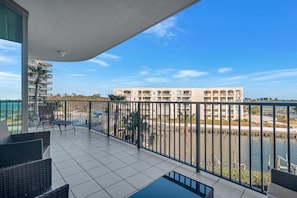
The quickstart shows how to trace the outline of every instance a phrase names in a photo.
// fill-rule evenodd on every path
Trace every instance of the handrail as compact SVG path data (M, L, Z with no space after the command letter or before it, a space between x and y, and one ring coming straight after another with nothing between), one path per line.
M204 171L257 191L264 193L270 180L269 168L282 168L286 171L295 173L295 169L297 162L296 150L297 146L297 111L297 103L290 102L172 102L158 101L154 102L148 101L102 101L70 100L48 101L43 103L54 105L56 114L60 117L71 121L76 125L87 127L136 146L140 149L144 149L183 163L194 168L198 171ZM287 154L285 165L278 166L278 160ZM267 161L268 157L272 160Z

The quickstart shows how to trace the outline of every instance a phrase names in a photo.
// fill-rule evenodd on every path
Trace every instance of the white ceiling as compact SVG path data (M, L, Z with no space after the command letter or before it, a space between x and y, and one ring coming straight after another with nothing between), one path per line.
M87 60L115 46L174 14L179 11L199 1L200 0L14 0L29 12L29 31L28 35L29 51L29 58L33 58L52 61L74 61ZM65 56L61 56L59 51L66 52Z

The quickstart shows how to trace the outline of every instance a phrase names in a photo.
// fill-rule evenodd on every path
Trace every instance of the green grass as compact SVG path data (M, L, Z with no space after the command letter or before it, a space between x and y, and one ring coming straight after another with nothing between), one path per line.
M251 174L252 176L251 181L252 185L256 187L261 188L261 172L259 171L252 171ZM249 170L241 170L241 183L245 183L248 184L250 183L250 174ZM236 168L232 168L231 171L231 180L240 182L239 181L239 170ZM264 186L266 186L270 183L271 179L270 172L264 172L263 175L263 182ZM229 178L229 168L227 167L223 167L222 172L222 176ZM214 169L214 173L219 174L220 174L220 167L215 167ZM212 171L212 165L211 167L210 165L206 167L208 171Z

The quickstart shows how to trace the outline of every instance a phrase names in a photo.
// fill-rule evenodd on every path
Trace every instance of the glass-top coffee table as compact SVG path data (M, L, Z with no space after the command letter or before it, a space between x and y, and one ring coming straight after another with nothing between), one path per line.
M150 184L132 195L128 198L146 198L151 197L155 198L160 197L165 197L170 198L174 197L201 198L213 198L213 188L183 175L173 171L161 177L154 181Z

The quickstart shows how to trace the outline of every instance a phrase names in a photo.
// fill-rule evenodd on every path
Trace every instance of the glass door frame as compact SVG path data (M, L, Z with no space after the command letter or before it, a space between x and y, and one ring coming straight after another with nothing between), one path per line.
M21 16L22 24L22 30L21 34L22 42L22 47L21 51L22 57L22 81L21 79L22 87L22 99L21 97L22 103L22 133L24 132L28 132L29 121L28 100L28 22L29 12L25 9L15 2L11 0L0 0L0 2L14 11Z

